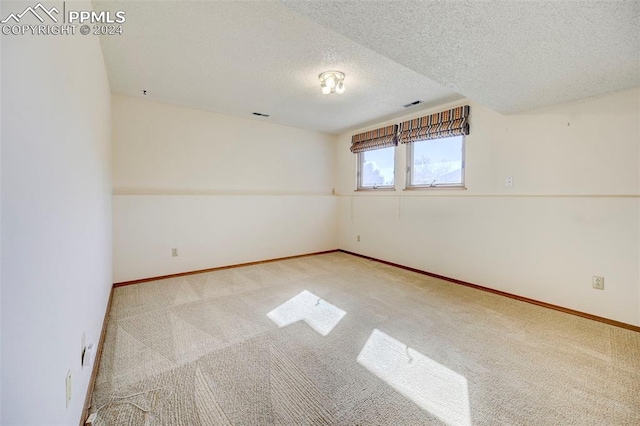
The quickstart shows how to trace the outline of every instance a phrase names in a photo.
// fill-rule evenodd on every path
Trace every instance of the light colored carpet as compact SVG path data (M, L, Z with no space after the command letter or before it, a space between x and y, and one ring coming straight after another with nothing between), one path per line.
M476 290L341 253L331 253L116 288L90 412L98 411L98 425L322 425L640 425L640 334Z

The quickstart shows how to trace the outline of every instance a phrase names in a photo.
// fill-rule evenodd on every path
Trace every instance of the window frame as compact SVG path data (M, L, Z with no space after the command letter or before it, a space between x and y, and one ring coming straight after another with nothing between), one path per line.
M466 158L466 135L460 135L456 136L451 136L439 139L445 139L461 137L462 141L461 158L462 162L461 169L461 183L451 184L453 183L433 184L418 184L416 185L412 184L414 152L414 144L424 142L428 142L434 139L424 139L406 144L407 154L407 159L405 189L408 190L453 189L466 189L465 182Z
M364 155L367 151L358 152L356 156L357 158L357 167L356 174L357 180L356 187L356 191L395 191L397 164L396 165L397 157L397 146L389 146L391 147L380 148L385 149L393 148L393 160L394 170L393 174L394 178L394 183L391 185L382 185L378 186L374 184L373 186L364 186L362 183L362 174Z

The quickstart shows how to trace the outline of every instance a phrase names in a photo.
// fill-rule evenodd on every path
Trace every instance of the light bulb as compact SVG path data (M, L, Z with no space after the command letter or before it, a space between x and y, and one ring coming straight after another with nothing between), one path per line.
M339 94L343 94L345 91L345 89L344 82L340 81L342 82L339 82L335 90L335 93Z
M328 76L325 81L325 84L330 88L334 88L336 83L335 84L335 80L333 76Z
M331 93L331 89L330 87L325 85L326 86L322 86L322 93L325 94L329 94Z

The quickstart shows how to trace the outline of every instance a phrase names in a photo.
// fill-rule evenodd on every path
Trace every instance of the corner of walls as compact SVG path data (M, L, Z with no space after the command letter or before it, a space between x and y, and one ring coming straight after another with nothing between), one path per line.
M2 332L2 275L3 277L2 270L2 197L0 192L0 424L2 421L2 405L3 401L2 392L2 370L3 372L2 363L2 340L1 336ZM2 142L3 138L2 127L2 120L0 119L0 190L2 187ZM3 71L0 65L0 117L3 117L2 112L2 84L1 85ZM0 1L0 16L4 16L4 6ZM0 61L2 54L2 39L0 39Z
M636 123L636 130L638 158L637 181L637 194L640 194L640 88L636 90L636 95L635 100L637 112ZM640 261L638 261L638 284L637 288L638 296L638 311L637 324L640 324ZM638 253L640 253L640 198L637 203L638 213L638 233L639 231L638 240Z
M340 203L339 172L340 168L339 165L341 144L340 143L340 135L332 135L332 146L333 152L331 164L332 187L332 191L334 210L333 216L335 225L333 228L333 238L335 242L335 248L338 249L340 245L340 219L339 221Z
M2 198L0 194L0 336L2 333ZM3 402L2 393L2 338L0 337L0 424L2 421L2 400ZM0 118L0 190L2 187L2 121ZM0 100L2 99L2 68L0 65ZM4 11L4 7L0 2L0 16L4 16L3 9ZM1 60L2 45L2 41L0 38L0 58ZM0 117L2 117L2 102L0 101Z
M119 282L328 250L337 248L336 198L332 194L334 182L335 137L327 134L135 98L117 95L112 100L114 155L114 281ZM172 248L177 249L178 256L172 256Z
M79 424L92 367L81 367L81 334L86 333L87 343L98 343L111 285L111 182L110 91L98 36L76 35L52 36L2 35L2 103L1 204L2 290L1 305L2 409L0 424ZM72 394L70 404L66 406L65 378L69 369L72 374ZM23 9L24 3L3 3L4 13L10 8ZM86 1L76 6L88 10L92 5Z
M499 114L477 103L464 100L393 120L397 122L466 103L471 105L471 133L466 139L466 191L403 191L407 147L399 146L396 152L396 192L355 192L356 157L348 151L351 133L340 135L337 158L338 172L340 248L502 291L639 326L640 249L639 136L627 130L638 127L638 88L507 116ZM605 292L591 289L591 275L606 276ZM514 176L514 188L506 188L506 176ZM390 124L384 121L370 128Z

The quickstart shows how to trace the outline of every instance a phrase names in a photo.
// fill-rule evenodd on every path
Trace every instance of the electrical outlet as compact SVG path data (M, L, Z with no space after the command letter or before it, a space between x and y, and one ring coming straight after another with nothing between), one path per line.
M360 235L357 235L357 242L360 242L361 240Z
M86 345L84 352L83 351L82 367L87 366L87 367L91 365L93 356L93 349L94 345L92 343L87 346Z
M172 255L173 257L177 257L178 255L178 249L176 248L172 248Z
M513 176L508 176L506 179L506 187L508 188L512 188L514 184Z
M66 378L66 408L68 408L71 400L72 392L72 373L69 369Z
M604 290L604 277L598 276L593 276L592 279L592 286L594 289L603 290Z

